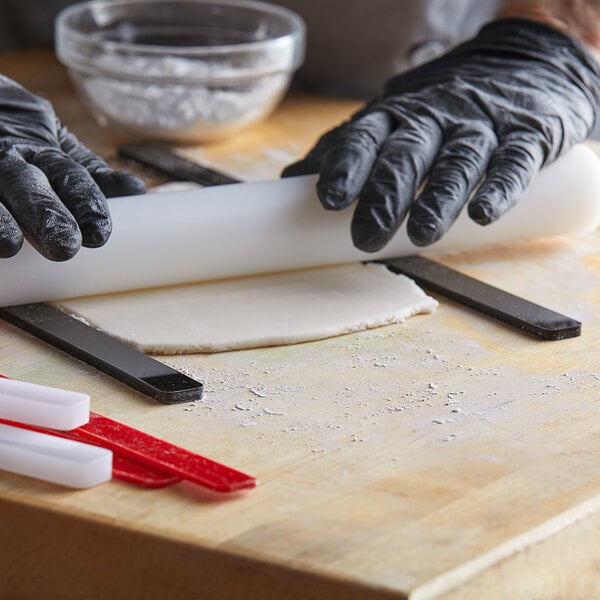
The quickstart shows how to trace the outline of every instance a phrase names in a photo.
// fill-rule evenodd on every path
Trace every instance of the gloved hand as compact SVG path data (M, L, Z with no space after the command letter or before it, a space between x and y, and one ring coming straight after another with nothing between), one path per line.
M31 93L10 79L0 76L0 258L16 255L23 243L23 235L43 256L56 261L66 260L74 256L81 246L98 247L106 242L111 232L111 221L105 196L127 195L145 192L143 182L137 177L111 170L105 162L80 143L58 120L49 102Z
M600 97L600 67L586 47L561 32L537 22L518 19L502 19L485 26L476 37L438 59L388 81L382 94L342 125L324 135L305 159L284 169L283 176L320 173L316 190L325 209L344 209L358 199L351 227L355 246L369 252L378 251L390 240L409 212L407 230L412 242L421 247L441 239L470 197L468 211L470 218L483 226L497 219L517 201L518 197L541 167L587 136L594 123Z

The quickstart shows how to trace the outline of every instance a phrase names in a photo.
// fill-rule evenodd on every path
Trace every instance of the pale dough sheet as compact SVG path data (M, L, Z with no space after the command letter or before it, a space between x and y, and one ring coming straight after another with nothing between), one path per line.
M173 354L220 351L306 342L400 322L413 315L432 311L438 303L408 278L390 273L385 266L376 264L354 264L172 287L97 296L62 301L56 304L67 312L83 319L88 323L149 353L160 354Z

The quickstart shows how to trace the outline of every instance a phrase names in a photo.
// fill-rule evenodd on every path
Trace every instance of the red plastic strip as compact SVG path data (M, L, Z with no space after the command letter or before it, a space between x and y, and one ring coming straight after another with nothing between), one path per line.
M113 477L120 480L145 487L154 489L167 487L181 481L180 477L165 472L133 460L113 451Z
M117 455L117 473L113 470L113 476L148 487L160 487L184 479L218 492L234 492L254 488L257 483L255 478L175 445L93 412L91 412L89 423L68 432L44 429L0 419L1 422L90 443L112 450L114 459ZM165 476L171 477L170 483L159 483L169 481ZM141 482L151 480L150 485ZM143 475L146 469L147 476ZM139 468L140 463L144 469Z
M122 455L117 452L113 452L113 467L112 474L113 478L128 482L134 484L153 489L166 487L179 482L181 478L177 476L144 464ZM65 431L55 430L8 420L0 418L0 423L51 435L89 444L92 443L87 437L78 434L77 430ZM94 445L105 447L99 443L94 443Z
M113 451L113 467L112 474L113 478L137 485L153 489L166 487L179 482L181 478L133 460L117 453ZM2 423L70 439L77 441L82 441L82 438L73 432L65 431L57 431L9 421L4 419L0 419ZM8 378L0 373L0 378ZM88 439L84 439L85 443L90 443Z
M76 431L89 440L128 457L218 492L232 492L254 488L257 483L255 478L180 447L93 412L90 412L90 423L79 427Z

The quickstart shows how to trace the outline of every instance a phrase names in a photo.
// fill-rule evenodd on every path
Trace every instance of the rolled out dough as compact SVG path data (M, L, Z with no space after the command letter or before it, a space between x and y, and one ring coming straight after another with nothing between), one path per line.
M438 303L408 278L390 273L385 266L376 264L352 264L164 288L88 297L57 302L61 309L112 335L149 353L160 354L174 354L221 351L305 342L400 322L413 315L432 311Z

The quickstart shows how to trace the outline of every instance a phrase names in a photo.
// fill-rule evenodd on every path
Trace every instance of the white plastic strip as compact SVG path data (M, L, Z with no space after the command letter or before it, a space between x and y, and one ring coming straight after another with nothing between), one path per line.
M29 383L8 379L0 378L0 418L38 426L61 430L70 430L85 424L89 421L90 404L90 395Z
M110 480L112 476L112 452L107 449L6 425L0 424L0 469L75 488L88 488Z
M26 245L16 257L0 261L0 306L186 283L399 256L424 252L412 244L403 227L381 253L369 254L357 250L352 244L350 232L352 209L337 212L323 210L316 197L314 175L280 180L229 185L186 191L111 199L109 203L114 222L113 233L107 245L99 249L84 248L70 261L56 263L46 260ZM567 154L542 171L514 208L493 224L483 227L472 222L464 210L445 237L427 250L463 250L518 239L592 231L600 222L600 161L588 147L576 146Z

